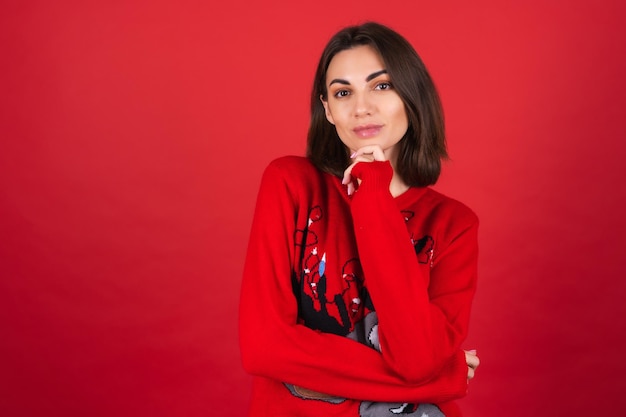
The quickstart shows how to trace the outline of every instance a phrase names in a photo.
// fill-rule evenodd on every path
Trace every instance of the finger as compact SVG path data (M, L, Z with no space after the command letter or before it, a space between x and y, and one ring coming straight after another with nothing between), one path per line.
M351 180L351 172L356 162L354 162L348 166L344 172L342 183L343 185L347 185Z
M468 368L468 372L467 379L469 380L473 379L475 375L475 370L469 367Z
M375 157L370 154L361 154L357 155L356 152L350 156L353 157L353 161L344 172L342 180L342 184L347 186L347 191L348 195L352 195L356 190L356 186L355 182L360 184L360 180L352 177L352 170L356 164L360 162L364 162L368 163L374 161Z
M480 364L480 360L478 356L474 355L471 358L471 365L475 370Z
M359 154L352 158L352 165L356 164L358 162L371 162L375 161L373 154Z
M480 364L480 360L476 354L472 353L472 351L465 351L465 356L466 362L469 367L473 369L476 369Z
M350 182L351 178L351 166L349 167L344 172L344 174L342 179L342 183L343 185L347 185Z
M371 162L373 161L373 157L365 155L360 155L355 157L353 161L344 172L344 177L343 175L342 183L343 185L347 185L352 179L351 174L352 170L357 163L362 162Z
M352 177L351 173L353 168L355 164L352 164L344 171L344 175L342 180L342 184L345 185L352 181Z
M466 358L466 361L467 365L473 369L475 369L479 366L480 362L477 356L470 356Z
M375 161L386 161L387 159L382 148L378 145L368 145L360 148L351 155L352 159L358 156L367 155L372 155Z

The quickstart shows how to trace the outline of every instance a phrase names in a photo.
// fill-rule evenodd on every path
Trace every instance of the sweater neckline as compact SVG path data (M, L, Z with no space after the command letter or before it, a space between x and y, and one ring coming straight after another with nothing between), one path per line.
M394 201L400 206L402 206L410 202L414 202L416 200L420 198L424 195L428 188L426 187L418 187L410 186L407 190L398 196L394 197Z

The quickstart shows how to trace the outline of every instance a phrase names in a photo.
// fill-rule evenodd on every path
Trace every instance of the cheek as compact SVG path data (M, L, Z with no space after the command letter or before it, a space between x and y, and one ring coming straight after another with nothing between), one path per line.
M395 119L400 123L406 124L408 127L408 118L404 104L401 101L400 103L396 105L394 113L395 115Z
M399 95L395 94L391 94L384 97L384 101L381 102L379 107L387 116L397 122L404 120L408 120L405 106Z
M347 124L348 117L346 117L346 112L341 109L342 108L334 107L331 112L333 121L333 123L336 127L339 130L344 128L348 125Z

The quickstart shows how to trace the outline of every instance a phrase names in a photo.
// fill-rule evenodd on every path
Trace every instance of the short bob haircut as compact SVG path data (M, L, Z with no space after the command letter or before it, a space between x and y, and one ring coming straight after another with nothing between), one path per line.
M307 157L320 170L341 177L350 163L349 152L341 141L334 126L328 122L320 97L327 101L326 75L329 65L334 56L341 51L364 45L372 47L381 57L395 90L399 95L404 104L409 124L408 130L399 143L400 148L396 165L396 171L407 185L423 187L434 184L440 176L442 159L447 159L443 110L436 88L422 60L407 40L392 29L374 22L368 22L361 25L346 27L334 35L327 44L320 59L315 76L311 97L311 118L307 141Z

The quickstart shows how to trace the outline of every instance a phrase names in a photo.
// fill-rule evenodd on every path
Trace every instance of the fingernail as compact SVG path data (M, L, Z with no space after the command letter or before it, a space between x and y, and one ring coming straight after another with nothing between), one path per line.
M468 350L469 353L476 354L477 352L477 350L475 349L471 349L473 350Z
M356 150L355 152L353 152L350 156L350 158L354 158L357 154Z

